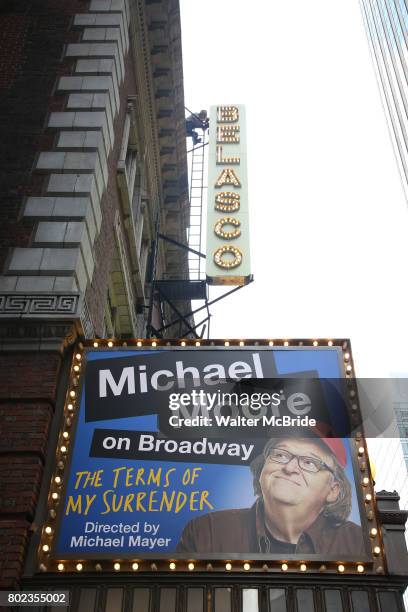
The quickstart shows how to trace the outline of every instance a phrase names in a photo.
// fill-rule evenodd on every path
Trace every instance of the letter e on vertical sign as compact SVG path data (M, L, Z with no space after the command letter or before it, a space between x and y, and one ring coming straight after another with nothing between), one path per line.
M208 169L207 237L206 267L207 283L217 285L245 285L251 280L248 209L247 160L245 122L245 109L243 105L221 105L210 107L210 127Z

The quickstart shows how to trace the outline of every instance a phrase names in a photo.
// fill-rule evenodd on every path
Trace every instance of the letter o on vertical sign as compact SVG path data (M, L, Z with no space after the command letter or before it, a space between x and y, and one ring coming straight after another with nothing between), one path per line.
M242 254L239 248L231 246L223 246L217 249L214 254L214 260L215 264L221 268L226 269L234 268L240 265L242 258ZM232 255L234 259L227 259L225 256L228 255Z

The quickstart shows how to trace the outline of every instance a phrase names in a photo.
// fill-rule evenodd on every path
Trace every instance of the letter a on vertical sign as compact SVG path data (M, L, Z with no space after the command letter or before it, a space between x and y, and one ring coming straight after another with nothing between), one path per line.
M247 159L245 124L245 108L241 105L220 105L211 107L210 114L210 130L208 168L207 240L206 269L207 283L217 285L244 285L251 281L248 208Z

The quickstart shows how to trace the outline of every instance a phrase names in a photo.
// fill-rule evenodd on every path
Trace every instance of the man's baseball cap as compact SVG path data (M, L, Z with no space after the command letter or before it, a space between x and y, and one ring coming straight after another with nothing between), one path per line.
M335 456L342 467L345 468L347 463L347 452L342 438L336 437L333 436L333 431L330 426L325 423L319 422L313 427L308 427L315 435L318 441L321 441L331 452Z
M343 439L337 436L331 426L323 422L319 421L315 426L309 426L304 428L296 427L285 432L281 430L277 437L282 438L305 438L312 439L319 443L331 452L336 458L341 466L345 469L347 462L347 454L345 445Z

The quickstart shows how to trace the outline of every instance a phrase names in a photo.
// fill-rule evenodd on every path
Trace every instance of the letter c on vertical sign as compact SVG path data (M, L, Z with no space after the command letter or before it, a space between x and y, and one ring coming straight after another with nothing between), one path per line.
M219 237L227 240L231 240L237 238L241 235L241 230L237 228L239 228L241 224L238 220L232 217L223 217L215 224L214 229L215 234ZM223 229L225 225L230 225L236 228L231 231L226 231Z

